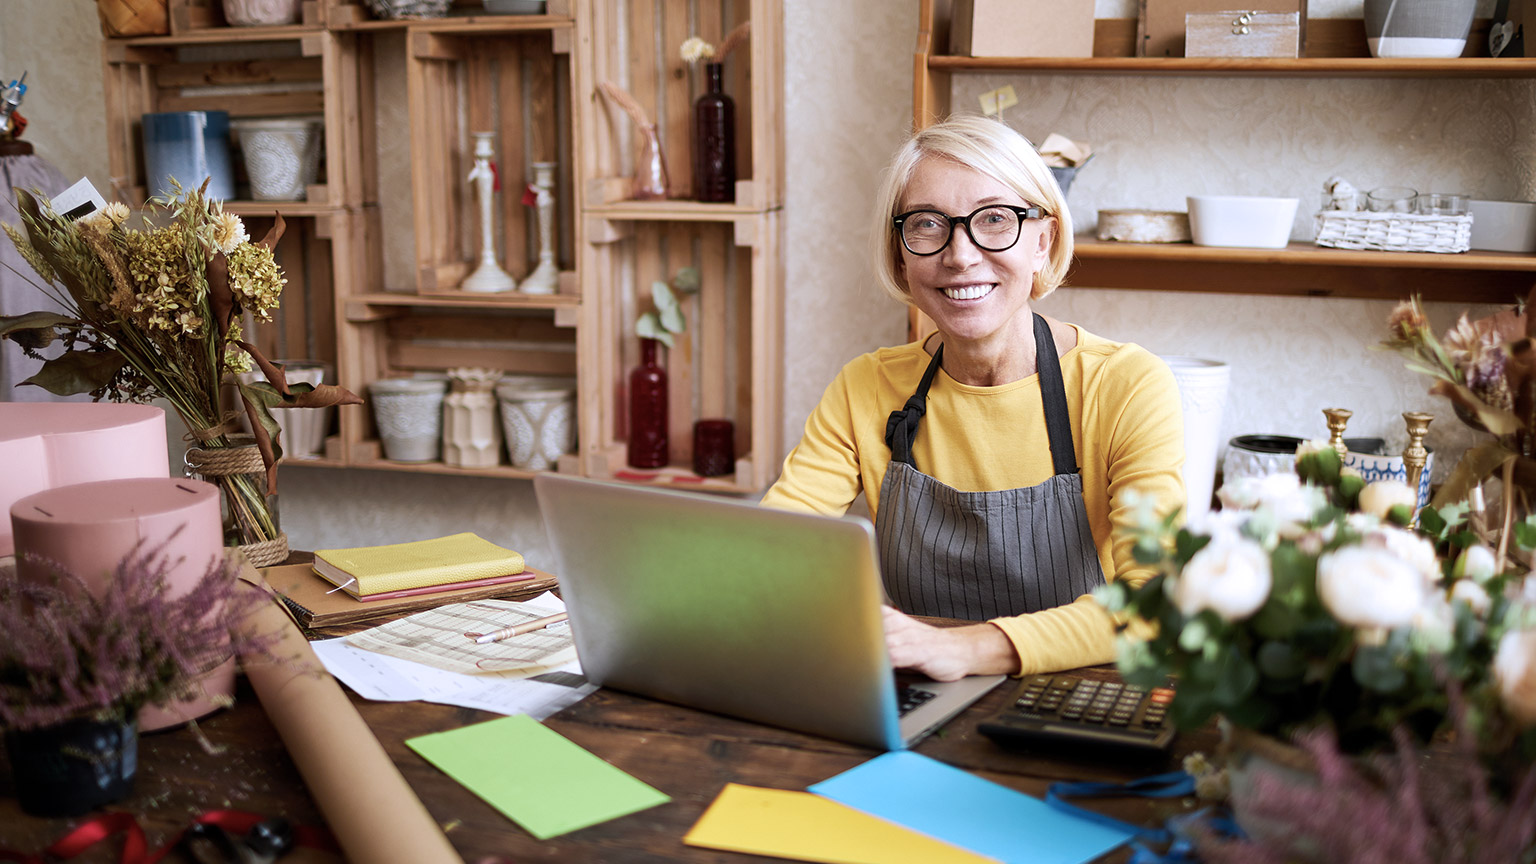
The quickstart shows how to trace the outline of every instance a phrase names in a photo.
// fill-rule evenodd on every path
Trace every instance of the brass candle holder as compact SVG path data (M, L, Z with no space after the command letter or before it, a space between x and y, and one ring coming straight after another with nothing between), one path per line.
M1352 411L1340 408L1322 409L1327 421L1327 425L1330 432L1329 443L1338 454L1341 462L1346 458L1347 448L1343 436L1348 421L1352 415Z
M1420 479L1428 458L1428 452L1423 443L1429 425L1433 419L1433 415L1421 412L1404 412L1403 416L1408 434L1408 444L1402 454L1406 472L1407 484L1413 493L1417 502Z

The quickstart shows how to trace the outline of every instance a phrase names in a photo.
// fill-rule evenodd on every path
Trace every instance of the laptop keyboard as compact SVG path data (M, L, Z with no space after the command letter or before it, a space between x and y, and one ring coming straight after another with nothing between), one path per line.
M936 694L930 691L916 688L910 685L898 685L898 716L904 716L921 705L933 698Z

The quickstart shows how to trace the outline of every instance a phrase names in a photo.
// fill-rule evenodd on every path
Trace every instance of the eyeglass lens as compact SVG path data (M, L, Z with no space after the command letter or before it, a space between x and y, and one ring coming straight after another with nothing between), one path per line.
M917 255L933 254L944 248L949 242L955 223L964 224L973 243L983 250L997 252L1011 248L1017 241L1020 234L1021 221L1018 213L1007 207L993 206L979 209L966 217L952 217L936 211L920 211L906 215L901 227L903 241L908 250Z

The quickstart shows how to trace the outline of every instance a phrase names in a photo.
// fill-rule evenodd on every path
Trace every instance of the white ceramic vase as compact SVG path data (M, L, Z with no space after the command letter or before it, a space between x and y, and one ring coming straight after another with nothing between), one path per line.
M1230 368L1221 361L1183 356L1163 356L1179 386L1184 423L1185 458L1183 476L1187 497L1186 515L1203 514L1210 509L1216 469L1222 417L1229 384Z
M223 0L222 5L226 21L232 26L279 26L297 23L301 18L302 0Z
M575 445L575 384L569 379L513 378L498 384L495 390L501 406L503 430L511 465L528 470L552 470L561 456L572 451Z
M441 453L442 409L448 383L445 379L420 377L416 378L382 379L370 383L369 391L384 457L392 461L409 462L426 462L439 460Z
M264 119L235 120L231 125L238 135L250 183L252 198L256 200L303 200L306 196L308 186L316 181L322 133L321 121L311 118L274 118Z
M443 402L443 462L448 465L468 468L499 465L502 443L501 424L498 414L498 401L494 390L498 375L493 371L464 369L450 372L450 391Z
M1373 56L1380 58L1452 58L1462 56L1477 4L1476 0L1363 0L1363 20L1368 46Z

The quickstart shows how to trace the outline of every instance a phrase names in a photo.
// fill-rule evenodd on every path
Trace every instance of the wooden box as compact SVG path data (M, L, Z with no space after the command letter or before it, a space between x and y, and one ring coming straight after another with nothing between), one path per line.
M1140 54L1150 57L1186 57L1185 37L1187 15L1207 13L1226 15L1236 4L1231 0L1143 0L1145 9L1143 27L1143 48ZM1245 11L1260 12L1297 13L1301 29L1301 44L1305 44L1305 0L1252 0L1251 5L1242 6Z
M1092 57L1094 53L1094 0L955 0L951 28L950 53L958 56L997 57Z
M1296 58L1301 54L1300 17L1298 12L1283 12L1224 11L1212 13L1191 13L1186 16L1186 57Z

